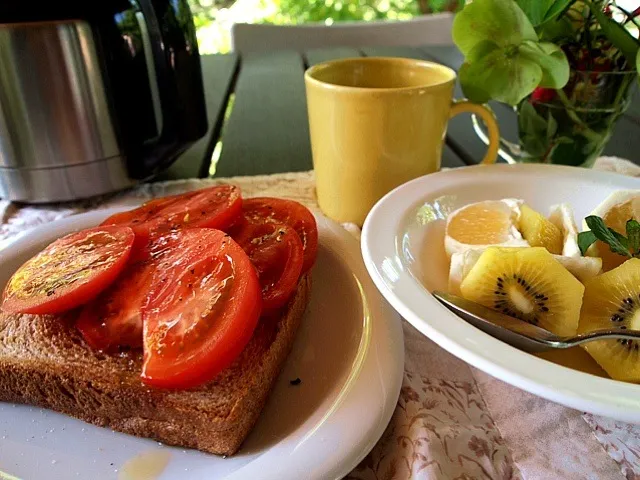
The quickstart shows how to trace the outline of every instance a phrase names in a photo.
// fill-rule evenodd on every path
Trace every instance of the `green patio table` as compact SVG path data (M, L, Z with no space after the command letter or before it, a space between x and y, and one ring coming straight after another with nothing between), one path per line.
M306 68L317 63L333 59L361 56L388 56L414 58L435 61L457 70L464 60L455 46L425 46L421 47L376 47L316 49L303 52L287 50L242 56L234 53L228 54L202 55L203 78L209 122L209 130L206 136L184 153L158 180L215 176L222 177L304 171L312 168L304 83L304 72ZM449 124L442 161L443 167L456 167L476 163L484 154L486 147L475 132L469 114L453 118ZM640 99L636 96L627 112L618 122L604 154L621 157L640 163ZM498 119L503 137L511 141L517 141L516 113L510 107L493 101L491 105ZM217 145L217 164L212 169L212 157ZM461 98L463 93L457 84L454 96Z

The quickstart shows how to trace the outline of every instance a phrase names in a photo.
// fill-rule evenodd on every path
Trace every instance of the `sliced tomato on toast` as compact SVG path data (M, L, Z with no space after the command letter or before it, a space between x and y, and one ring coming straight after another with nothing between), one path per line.
M173 196L153 199L136 208L117 213L109 217L101 223L102 226L113 225L121 225L130 227L136 236L135 247L144 247L149 238L150 232L147 222L154 217L165 207L179 199L180 195Z
M174 249L186 248L190 245L181 244L182 236L173 232L153 239L134 253L135 257L130 262L114 283L93 300L83 307L76 324L86 342L94 349L110 352L118 351L124 347L133 348L143 348L143 328L142 309L148 299L153 283L166 281L166 272L169 265L163 261Z
M298 233L304 249L304 259L302 273L307 272L313 265L317 256L318 236L317 225L314 216L306 207L299 203L291 200L267 197L257 197L244 200L243 205L244 220L253 223L264 223L268 221L285 224L291 227Z
M257 272L262 291L263 310L275 310L283 307L295 291L302 271L304 256L303 246L298 234L293 228L283 224L268 221L264 223L244 222L241 228L235 230L232 236L248 255Z
M247 255L238 244L222 231L204 228L178 230L172 234L161 263L155 272L152 289L143 312L143 362L142 381L151 386L166 388L189 388L208 382L232 363L245 347L253 334L262 310L261 290L256 271Z
M55 241L20 267L13 275L4 289L2 301L2 310L8 313L55 314L75 308L88 302L109 286L125 268L133 246L135 235L131 228L124 226L102 226L69 234Z
M154 271L158 262L151 259L130 264L111 286L102 292L93 300L83 307L76 322L76 326L87 343L94 349L109 352L117 351L122 347L138 348L142 347L143 322L141 310L147 299L149 293Z
M101 225L126 225L132 228L136 235L136 246L143 246L147 244L151 236L159 236L180 228L213 228L223 230L228 228L232 225L241 217L242 207L242 199L240 190L236 187L231 185L222 185L188 192L181 194L152 200L135 209L116 214L106 219Z
M223 185L186 193L175 202L163 208L160 212L147 222L148 227L153 233L162 234L181 228L210 228L224 230L230 227L241 217L242 207L242 199L240 190L236 187L231 185Z

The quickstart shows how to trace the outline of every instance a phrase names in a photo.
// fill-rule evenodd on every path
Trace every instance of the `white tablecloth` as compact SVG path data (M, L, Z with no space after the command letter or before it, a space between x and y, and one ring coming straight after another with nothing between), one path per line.
M406 350L404 382L396 410L386 432L370 454L347 478L364 480L405 478L428 479L623 479L640 478L640 427L634 426L573 410L534 396L504 383L466 364L437 346L407 323L403 322ZM0 202L0 241L40 224L90 209L129 203L135 200L185 191L221 182L237 183L245 196L262 195L288 197L315 208L313 172L211 180L189 180L143 185L130 191L85 202L52 206L27 206ZM596 168L640 177L640 167L620 159L604 157L598 160ZM345 225L355 235L360 235L356 226Z

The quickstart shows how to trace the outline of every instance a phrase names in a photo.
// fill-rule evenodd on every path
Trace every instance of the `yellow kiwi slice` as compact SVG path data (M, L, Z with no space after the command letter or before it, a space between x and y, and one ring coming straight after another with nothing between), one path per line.
M519 220L518 228L525 240L533 247L543 247L553 254L561 255L563 248L563 235L561 230L549 220L539 213L526 205L522 205Z
M570 335L575 333L578 325L584 286L543 247L522 248L518 247L489 247L483 253L460 285L460 290L463 297L538 326L559 335Z
M620 266L598 276L587 282L578 330L581 333L603 328L626 329L640 329L640 259L633 258L626 261ZM609 339L595 341L584 344L583 347L613 379L638 383L640 379L640 341Z

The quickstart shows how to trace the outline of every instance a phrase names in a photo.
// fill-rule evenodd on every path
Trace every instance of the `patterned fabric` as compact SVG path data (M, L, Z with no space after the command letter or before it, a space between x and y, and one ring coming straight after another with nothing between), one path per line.
M396 410L388 427L375 447L346 478L351 480L440 479L470 480L479 479L640 479L640 427L626 424L572 410L519 390L473 368L441 349L404 321L405 349L405 372L403 385ZM225 182L240 186L244 196L277 196L293 199L317 210L312 171L264 176L209 180L188 180L142 185L135 189L82 202L68 203L61 206L26 206L0 201L0 248L14 236L39 225L83 211L119 205L132 205L146 199L185 191ZM598 160L596 168L640 177L640 168L625 161L609 157ZM355 225L343 225L358 238L360 232Z
M373 450L346 479L353 480L375 480L405 478L423 479L438 478L496 479L509 480L521 478L475 384L471 382L464 382L432 379L418 373L405 372L404 381L396 410L388 427L380 440Z
M586 413L583 418L592 429L595 436L610 456L619 466L626 479L640 479L640 430L637 426L631 425L606 418L598 417Z

